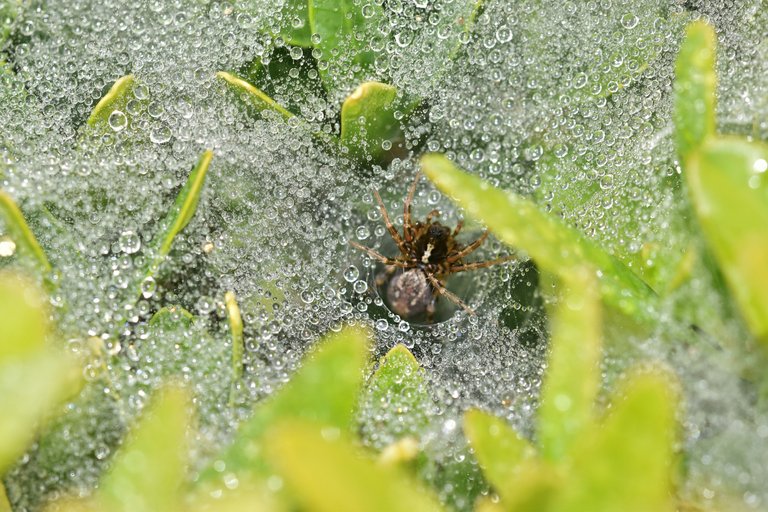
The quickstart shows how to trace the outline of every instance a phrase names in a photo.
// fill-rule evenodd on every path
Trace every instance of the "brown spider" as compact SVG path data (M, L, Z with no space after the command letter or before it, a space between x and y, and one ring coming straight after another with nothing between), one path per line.
M455 273L487 267L514 259L514 255L487 261L465 263L463 259L482 245L488 235L487 230L475 241L466 246L455 240L463 225L461 219L453 230L432 219L441 213L435 209L427 214L425 221L412 224L411 215L411 205L420 176L417 172L404 204L403 229L402 237L393 225L378 191L373 192L387 228L401 254L394 258L389 258L370 248L353 241L349 243L387 266L386 276L390 276L399 269L404 270L391 278L387 288L387 298L393 311L402 317L408 318L427 313L427 321L432 322L438 296L442 295L469 313L474 314L473 310L454 294L447 290L444 283L448 276ZM383 280L377 280L377 284L383 284Z

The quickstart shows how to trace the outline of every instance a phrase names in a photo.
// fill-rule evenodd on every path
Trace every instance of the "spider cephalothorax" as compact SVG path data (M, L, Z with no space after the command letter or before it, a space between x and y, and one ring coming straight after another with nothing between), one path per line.
M404 203L403 230L402 236L392 223L378 191L373 192L389 233L400 251L400 255L394 258L387 257L372 249L350 240L350 244L386 265L387 270L384 277L391 277L387 289L387 299L393 311L402 317L409 318L426 313L428 321L432 321L438 296L442 295L469 312L474 313L461 299L445 288L445 279L451 274L486 267L511 260L514 256L508 256L488 261L466 263L462 260L480 247L488 235L487 231L471 244L463 245L455 239L463 227L461 220L453 230L432 219L440 215L439 210L432 210L426 217L425 221L413 223L411 219L411 206L420 174L417 173ZM379 285L384 282L378 277Z

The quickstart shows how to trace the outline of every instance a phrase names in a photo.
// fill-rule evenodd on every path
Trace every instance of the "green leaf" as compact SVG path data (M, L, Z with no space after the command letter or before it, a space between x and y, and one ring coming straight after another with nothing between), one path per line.
M593 271L586 269L563 277L561 284L565 290L561 303L557 306L551 321L551 353L543 384L541 403L538 413L538 439L542 456L555 462L567 454L583 432L593 421L593 406L601 381L601 312L598 292Z
M0 273L0 333L0 362L39 353L44 346L44 340L47 333L47 316L45 306L47 301L43 294L38 290L36 285L19 275L5 271Z
M768 146L733 138L716 138L710 140L690 155L685 171L688 188L700 226L750 329L763 343L768 344L768 239L765 232L768 225Z
M165 332L169 332L188 328L192 323L194 319L194 315L180 306L164 307L157 311L151 318L149 322L150 328L159 330Z
M452 197L472 216L484 223L500 240L511 248L524 250L531 256L539 267L558 276L565 277L581 272L583 266L595 268L598 274L600 291L605 301L626 314L643 319L650 317L655 294L642 280L620 262L578 231L566 225L558 218L545 214L531 201L513 193L496 189L480 179L462 171L443 155L427 154L422 157L421 163L423 171L441 190Z
M468 439L485 476L492 486L503 496L508 489L514 487L517 477L520 472L520 464L534 456L536 452L531 445L503 420L480 410L474 409L466 412L464 416L464 432Z
M387 150L382 147L382 142L391 141L400 129L399 123L394 116L394 108L397 92L394 86L376 82L364 82L342 103L341 118L341 143L348 148L354 157L360 159L370 156L376 161L380 161Z
M702 145L706 138L715 134L716 112L716 97L717 78L715 70L716 38L714 31L707 23L701 21L688 25L686 37L680 49L676 65L675 98L675 111L674 115L678 153L684 164L690 156L692 152Z
M314 46L322 52L321 58L327 65L318 67L328 92L341 89L346 84L365 81L373 63L374 55L367 45L375 35L374 30L383 19L381 3L377 1L363 2L352 0L309 0L309 19L311 32L321 38Z
M43 273L47 275L52 271L52 267L47 258L45 253L29 227L21 211L14 201L4 192L0 189L0 213L4 217L5 225L14 243L28 255L32 257Z
M293 117L292 113L276 102L266 94L254 86L231 73L219 71L216 76L226 83L233 92L237 94L238 98L247 105L256 109L257 111L270 110L277 112L286 119Z
M676 431L675 417L677 401L667 376L653 373L634 375L626 384L626 390L615 397L609 415L603 424L577 446L574 452L569 480L560 493L553 509L562 512L611 512L619 510L628 512L669 511L675 510L673 500L673 447Z
M267 455L271 463L278 469L298 498L309 510L324 512L350 511L389 512L396 510L407 510L411 512L434 511L442 510L437 499L425 490L417 487L394 468L377 465L374 461L367 459L337 431L330 430L311 424L292 422L277 424L267 435Z
M417 361L404 345L396 345L381 360L378 369L371 379L363 395L361 408L363 412L362 416L368 419L362 427L364 433L370 433L375 440L376 447L380 449L405 437L419 438L429 423L430 411L433 406L427 386L424 371Z
M357 400L363 377L362 371L368 351L368 331L357 327L347 327L339 333L330 334L323 339L288 384L255 410L253 416L242 426L233 443L214 466L204 471L200 478L201 483L209 482L222 474L235 474L241 477L264 473L267 468L263 458L264 432L277 421L288 419L308 420L331 429L347 431L353 424L353 408Z
M116 81L108 92L96 105L87 121L87 125L92 128L106 129L109 128L109 116L116 110L120 110L125 111L125 107L132 97L131 93L133 89L135 82L134 76L129 74L120 78Z
M190 419L189 397L186 391L177 387L169 387L161 390L122 450L117 455L111 470L104 478L95 497L96 502L111 512L127 511L136 512L148 512L182 510L177 498L186 471L187 447L186 433Z
M0 4L0 49L2 49L7 39L9 39L11 35L14 23L22 7L22 0L6 0Z
M191 172L185 184L177 196L174 204L161 224L160 233L157 237L153 253L153 258L147 270L143 276L144 280L154 275L169 253L174 239L187 225L194 216L213 154L212 150L206 150L201 156L195 167Z

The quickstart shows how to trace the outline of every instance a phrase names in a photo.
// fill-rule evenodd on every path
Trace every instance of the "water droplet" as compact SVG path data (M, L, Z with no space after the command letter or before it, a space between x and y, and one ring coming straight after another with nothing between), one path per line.
M628 29L632 29L637 25L639 20L637 16L631 13L627 13L621 17L621 23L624 28Z
M151 298L154 294L157 288L157 284L155 280L152 276L148 276L142 281L141 286L141 290L142 296L146 299Z
M121 131L126 128L128 121L126 116L123 112L119 110L114 110L108 118L108 123L110 127L113 131L117 132Z
M118 244L119 248L123 253L128 254L133 254L139 251L141 247L141 239L137 233L132 230L127 230L122 232L119 238Z
M358 267L351 265L344 271L343 276L346 281L351 283L356 281L359 277L360 273Z

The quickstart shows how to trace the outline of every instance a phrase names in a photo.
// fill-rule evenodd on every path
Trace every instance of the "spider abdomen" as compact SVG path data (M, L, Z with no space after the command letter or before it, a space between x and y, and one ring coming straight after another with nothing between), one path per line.
M387 298L391 309L397 314L404 318L408 318L422 314L427 311L433 301L433 290L423 271L418 269L412 269L401 273L396 274L389 282L387 288Z

